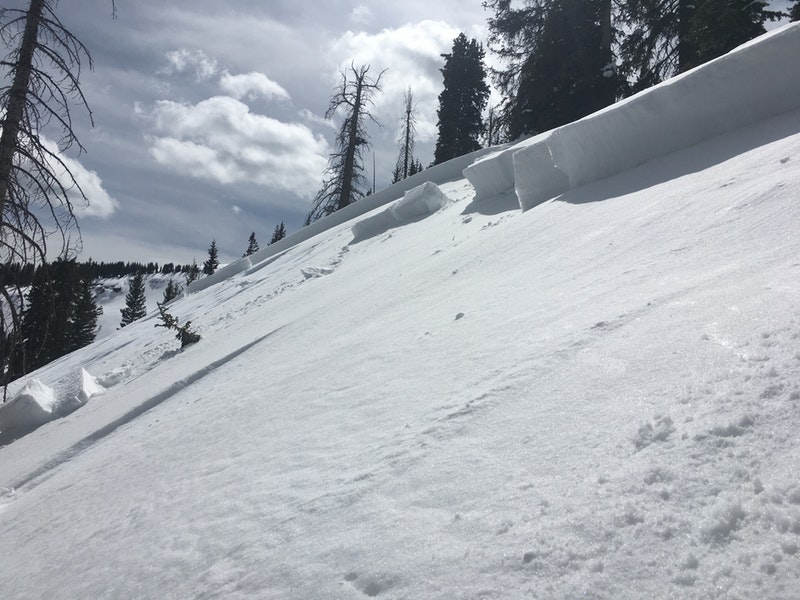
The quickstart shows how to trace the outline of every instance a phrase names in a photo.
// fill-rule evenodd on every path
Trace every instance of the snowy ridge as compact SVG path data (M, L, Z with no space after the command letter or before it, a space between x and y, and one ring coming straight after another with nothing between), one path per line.
M746 44L726 55L582 119L521 143L465 169L464 176L475 186L477 198L489 197L514 187L523 211L566 191L623 171L652 159L760 120L781 114L800 106L800 24L789 24L760 38L758 44Z
M396 190L363 214L325 224L323 233L270 250L234 276L174 301L169 312L194 324L203 340L181 351L172 335L145 318L32 374L51 389L62 389L82 367L107 389L78 410L0 449L0 546L8 549L0 573L2 600L67 598L408 599L592 599L600 600L769 598L795 600L800 579L800 351L800 239L796 231L800 216L800 109L794 109L666 154L523 211L508 192L480 198L466 179L411 181L405 204Z

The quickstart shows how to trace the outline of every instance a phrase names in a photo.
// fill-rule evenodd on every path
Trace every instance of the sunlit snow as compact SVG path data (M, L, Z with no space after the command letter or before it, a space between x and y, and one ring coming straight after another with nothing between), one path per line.
M522 158L501 149L483 157L468 181L459 172L479 155L432 169L234 264L170 305L170 313L195 325L203 340L185 350L151 315L16 382L11 395L35 379L61 397L91 374L96 385L85 405L0 449L0 598L307 598L484 599L797 598L800 587L800 207L800 93L790 105L768 116L751 104L725 132L660 152L648 162L565 192L523 212L514 189ZM760 65L799 82L800 24L777 31L790 50ZM748 88L748 80L702 76L702 67L692 79L731 95ZM756 42L726 58L757 64L762 45ZM512 186L476 197L475 187L511 176ZM670 106L681 106L686 86L665 86ZM631 138L639 125L622 108L616 118Z

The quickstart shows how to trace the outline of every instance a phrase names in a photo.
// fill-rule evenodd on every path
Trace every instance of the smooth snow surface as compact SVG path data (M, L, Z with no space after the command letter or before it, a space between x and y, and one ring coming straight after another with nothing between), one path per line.
M508 192L476 201L473 185L435 168L370 211L254 258L242 272L170 304L170 313L195 325L203 340L185 349L150 316L36 372L34 377L61 394L82 366L107 390L78 410L0 449L0 594L1 598L480 599L798 598L800 586L800 273L800 110L793 110L687 147L522 211ZM438 209L359 238L355 230L427 179L448 199Z

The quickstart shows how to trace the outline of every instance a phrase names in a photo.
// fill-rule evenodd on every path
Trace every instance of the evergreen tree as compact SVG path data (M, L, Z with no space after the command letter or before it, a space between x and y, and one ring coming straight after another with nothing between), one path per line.
M513 8L508 0L494 0L488 5L496 11L490 22L490 42L493 48L507 64L506 69L494 71L495 79L505 97L502 116L509 138L514 139L522 135L542 132L578 119L612 103L616 97L618 78L612 52L613 38L610 0L527 0L521 8Z
M244 257L252 255L260 249L254 231L250 235L247 249L243 256Z
M91 286L90 280L85 277L80 279L77 287L71 321L71 350L83 347L94 341L97 333L97 319L103 313L103 309L97 305Z
M768 10L766 2L747 0L627 0L622 3L621 15L624 27L631 32L623 39L620 49L624 74L631 81L630 92L636 92L706 62L763 33L765 21L781 17L779 12Z
M208 259L204 262L202 271L206 275L210 275L215 272L219 265L218 256L218 252L215 240L214 238L208 250Z
M199 278L200 272L199 266L197 265L196 260L193 259L193 263L187 267L186 271L186 285L188 286Z
M800 21L800 0L793 0L793 5L789 13L790 20L794 22L796 21Z
M368 119L377 123L367 108L373 103L373 96L380 88L383 71L374 79L369 76L369 64L356 67L352 64L348 72L342 72L342 80L331 100L325 116L330 120L341 108L346 114L336 139L337 151L331 154L322 187L315 199L311 210L306 217L306 225L343 208L366 195L368 188L368 184L364 175L363 158L363 151L369 147L369 140L364 123Z
M170 279L164 291L163 299L162 300L162 304L165 304L178 297L182 292L181 286L175 283L174 279Z
M399 149L399 153L393 173L393 178L392 183L395 183L410 176L414 167L414 160L413 153L415 140L416 126L416 118L414 112L413 95L410 87L404 95L404 112L401 123L401 130L398 139Z
M146 314L146 303L144 277L143 272L139 270L129 283L129 290L126 296L125 301L126 305L121 311L122 319L120 323L120 327L124 327L139 319L143 318Z
M73 260L59 259L53 263L44 265L36 270L28 294L20 325L21 339L17 352L18 356L9 369L10 376L20 376L90 343L95 339L98 315L102 313L92 294L90 268L83 268Z
M438 164L476 150L480 148L479 137L483 129L482 114L489 96L489 88L486 82L486 71L483 63L484 49L475 39L470 40L462 32L455 39L450 53L442 55L446 62L441 70L444 82L444 90L439 94L438 123L438 137L434 154L434 164Z
M285 226L283 220L280 224L275 227L272 237L269 243L271 245L277 242L286 237L286 231Z

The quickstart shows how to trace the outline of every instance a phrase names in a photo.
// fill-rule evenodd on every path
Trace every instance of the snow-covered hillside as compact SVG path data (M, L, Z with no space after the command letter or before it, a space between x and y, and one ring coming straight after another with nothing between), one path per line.
M525 178L525 153L484 155L470 182L446 165L423 172L431 184L401 197L408 183L305 233L301 232L241 262L170 306L174 316L192 320L203 339L186 350L150 316L32 374L62 399L87 387L81 367L106 389L77 410L0 449L0 598L311 598L478 599L798 598L800 583L800 196L800 95L779 114L758 117L762 103L704 141L655 153L649 162L568 190L523 212L513 186L476 199L474 185ZM800 24L776 32L793 52L761 65L799 80ZM757 42L725 58L755 65L763 45ZM704 80L729 93L736 87L711 64ZM679 106L686 86L662 86L655 92ZM627 136L639 127L632 115Z

